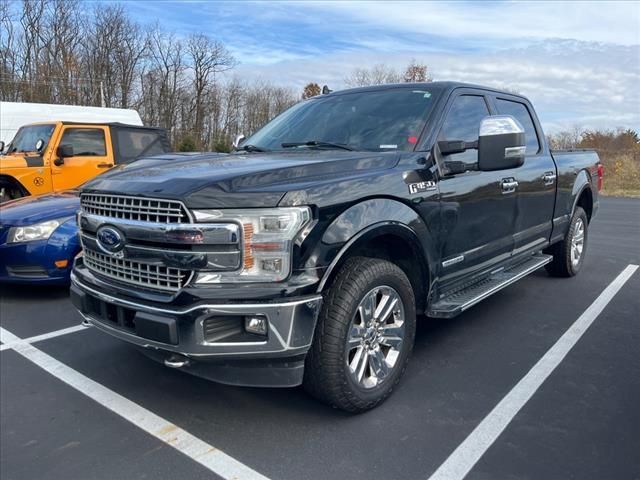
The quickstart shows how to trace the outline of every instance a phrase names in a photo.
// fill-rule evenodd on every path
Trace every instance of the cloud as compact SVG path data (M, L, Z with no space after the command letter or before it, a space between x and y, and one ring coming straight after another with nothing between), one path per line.
M640 6L637 2L621 1L596 2L592 1L546 2L541 1L463 2L390 2L357 1L353 2L301 2L297 4L300 8L330 11L337 22L346 17L351 23L417 33L431 33L448 37L507 39L546 39L551 37L632 45L640 43Z
M325 55L320 58L285 61L256 68L250 65L241 65L235 74L245 78L258 78L278 84L289 84L300 90L309 80L343 89L345 76L355 67L366 67L380 62L401 69L414 58L427 64L435 80L452 80L517 90L531 99L546 129L551 132L577 125L587 128L614 128L620 126L629 126L640 130L640 94L636 86L640 83L640 66L628 60L640 57L640 48L561 40L548 40L532 44L526 48L508 49L493 52L448 54L432 53L417 57L415 52L401 52L387 53L360 51Z

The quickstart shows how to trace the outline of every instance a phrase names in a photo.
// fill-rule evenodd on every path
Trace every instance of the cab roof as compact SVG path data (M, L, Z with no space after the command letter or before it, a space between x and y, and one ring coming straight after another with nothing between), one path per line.
M433 90L437 90L441 92L450 92L459 88L466 88L486 91L523 98L527 98L520 94L511 92L501 89L463 82L449 81L437 81L435 82L403 83L384 84L338 90L325 95L321 95L318 97L325 96L339 95L349 93L385 90L403 88L424 88Z
M82 121L78 122L68 121L57 121L53 120L51 121L35 122L26 124L22 126L41 125L61 124L64 125L80 125L103 126L116 127L132 129L155 130L165 130L161 127L145 126L121 123L122 122L86 122Z

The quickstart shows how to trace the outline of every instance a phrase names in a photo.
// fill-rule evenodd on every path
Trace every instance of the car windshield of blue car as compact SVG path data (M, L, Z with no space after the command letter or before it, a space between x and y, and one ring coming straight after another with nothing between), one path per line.
M242 145L249 145L262 151L310 149L360 150L369 151L392 151L399 150L410 151L414 149L437 97L438 90L413 85L402 87L371 89L317 96L295 105L278 116L253 135L244 141Z
M39 140L43 140L43 145L41 151L45 150L56 125L48 125L33 125L21 127L16 134L13 140L7 148L7 153L26 152L32 152L37 150L36 145Z

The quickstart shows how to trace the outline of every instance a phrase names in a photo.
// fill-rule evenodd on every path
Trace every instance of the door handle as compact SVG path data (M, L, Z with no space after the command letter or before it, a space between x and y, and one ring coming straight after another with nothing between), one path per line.
M542 179L544 183L544 185L553 185L557 177L555 173L553 172L545 172L542 177Z
M101 163L96 165L98 166L96 167L101 168L109 168L113 167L113 164L111 163Z
M504 194L512 193L515 192L515 191L519 184L514 178L505 178L501 180L501 184L502 192Z

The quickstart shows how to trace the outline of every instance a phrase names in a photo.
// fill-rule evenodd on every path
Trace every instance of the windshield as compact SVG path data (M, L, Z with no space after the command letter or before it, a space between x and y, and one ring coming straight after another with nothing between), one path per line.
M41 150L44 151L49 142L51 136L56 125L32 125L22 127L19 129L14 138L7 148L7 153L36 151L36 143L41 139L45 142Z
M255 147L266 150L279 150L285 148L334 148L340 146L346 146L354 150L382 151L395 150L413 150L435 101L437 91L414 87L361 91L336 95L320 96L298 103L274 119L244 142L243 145Z

